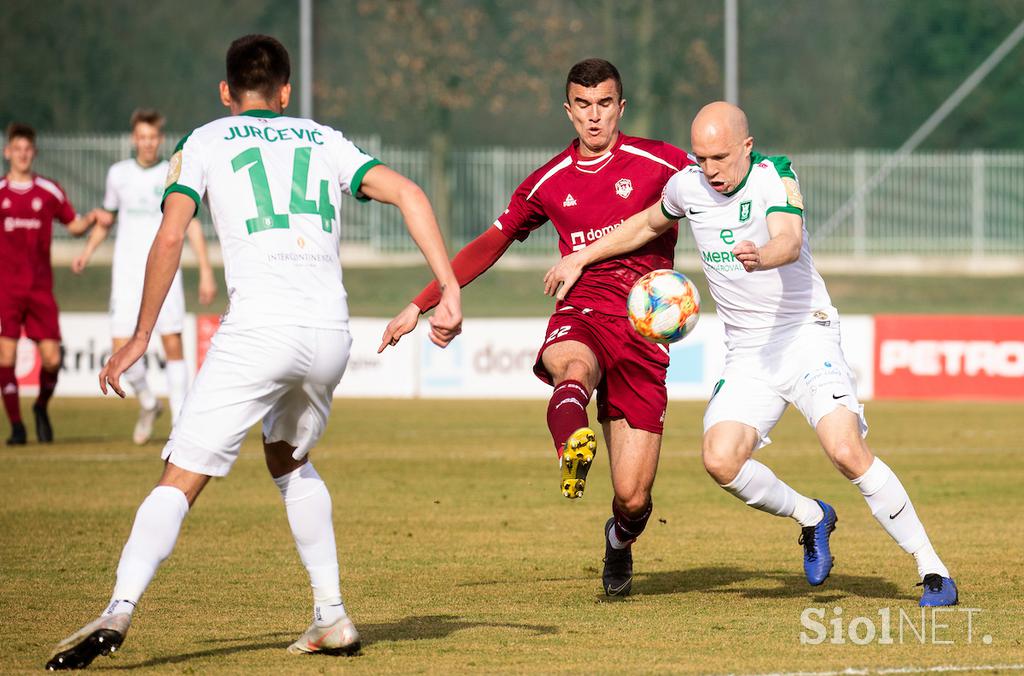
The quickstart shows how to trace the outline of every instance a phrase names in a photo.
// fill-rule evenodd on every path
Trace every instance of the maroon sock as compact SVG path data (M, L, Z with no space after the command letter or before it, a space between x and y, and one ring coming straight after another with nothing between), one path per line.
M35 406L45 409L54 392L57 382L59 373L59 369L51 372L45 369L40 369L40 377L39 392Z
M571 434L580 428L589 426L589 421L586 409L590 399L590 393L581 382L573 380L564 380L554 388L547 411L547 423L557 452L560 458L566 442Z
M0 367L0 392L2 392L3 402L8 418L12 425L17 424L22 422L17 382L13 365Z
M651 515L653 507L653 503L649 502L643 511L638 516L630 516L626 514L618 508L613 500L612 507L613 515L615 520L614 525L616 536L620 542L632 542L636 540L644 530Z

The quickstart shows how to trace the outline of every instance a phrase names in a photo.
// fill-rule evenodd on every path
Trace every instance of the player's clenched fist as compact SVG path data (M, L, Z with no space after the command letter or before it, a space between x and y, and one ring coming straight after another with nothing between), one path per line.
M461 333L462 318L460 293L457 286L445 288L441 299L434 314L429 321L431 326L430 339L433 343L444 349L455 337Z
M753 242L745 240L738 243L734 248L732 252L735 257L743 266L746 272L752 272L760 269L761 261L759 248Z

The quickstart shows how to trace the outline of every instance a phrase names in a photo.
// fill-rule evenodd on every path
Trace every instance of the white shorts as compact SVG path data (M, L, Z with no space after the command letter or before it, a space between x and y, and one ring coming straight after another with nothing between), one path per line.
M843 355L838 327L805 326L794 338L757 349L734 349L727 354L725 368L705 411L704 432L722 421L736 421L755 428L759 435L759 448L772 442L768 436L790 402L802 413L812 427L816 427L821 418L843 405L858 416L862 436L866 436L868 429L862 405L857 399L855 378Z
M268 442L284 441L296 448L293 458L302 459L322 435L325 429L333 395L348 362L352 338L347 330L283 326L243 329L223 325L213 337L210 349L183 404L182 410L161 457L186 470L211 476L223 476L228 473L250 428L261 419L263 435Z
M135 284L119 283L112 287L110 303L111 333L114 338L127 338L133 335L135 330L142 297L142 282ZM185 315L185 300L181 272L179 268L173 280L156 322L155 331L159 335L179 334L183 332Z

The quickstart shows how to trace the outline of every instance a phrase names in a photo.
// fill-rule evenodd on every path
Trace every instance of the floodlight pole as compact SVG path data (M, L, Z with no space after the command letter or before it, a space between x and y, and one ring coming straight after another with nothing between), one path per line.
M313 113L312 58L312 0L299 0L300 20L299 32L300 50L300 75L299 82L300 104L300 116L307 119L312 118Z
M738 0L724 0L725 85L725 100L735 105L739 105L738 78Z

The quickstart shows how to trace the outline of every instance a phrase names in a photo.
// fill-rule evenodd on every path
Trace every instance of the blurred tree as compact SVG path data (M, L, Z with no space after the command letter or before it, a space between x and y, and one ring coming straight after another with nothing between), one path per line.
M877 109L878 119L873 131L876 145L890 147L902 144L936 108L960 85L1024 18L1024 0L990 0L984 3L985 11L978 11L978 4L959 0L932 0L926 5L900 3L893 8L893 17L882 38L889 49L877 58L866 78L871 84L870 97ZM1024 108L1024 45L1018 45L924 143L925 148L1024 148L1024 127L1021 123L1021 112Z

